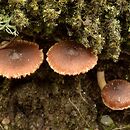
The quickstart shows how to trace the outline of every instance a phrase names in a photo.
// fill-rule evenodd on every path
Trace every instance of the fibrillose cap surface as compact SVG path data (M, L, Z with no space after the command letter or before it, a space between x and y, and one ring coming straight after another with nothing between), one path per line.
M73 41L60 41L51 47L47 53L47 60L51 68L56 72L63 75L78 75L78 74L87 72L94 67L97 63L98 57L93 54L92 53L90 49L86 49L83 45L74 43Z
M40 51L39 48L38 44L31 42L30 42L23 40L17 40L13 41L13 44L11 44L6 47L2 49L0 49L0 75L1 75L8 78L20 78L21 76L25 77L26 75L30 75L30 74L35 72L39 67L43 61L44 57L44 56L41 49Z
M126 109L130 107L130 83L128 81L122 80L113 80L111 81L103 88L102 93L102 98L105 105L114 110L121 110Z

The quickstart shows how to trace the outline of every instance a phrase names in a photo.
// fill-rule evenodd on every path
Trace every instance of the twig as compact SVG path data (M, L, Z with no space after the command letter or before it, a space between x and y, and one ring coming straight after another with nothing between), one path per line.
M3 130L4 130L4 129L2 125L3 124L0 124L0 128Z
M130 128L130 125L122 127L119 128L115 128L111 130L120 130L128 128Z
M84 98L82 94L81 84L80 80L81 81L80 77L77 76L76 78L77 84L77 91L82 99L87 105L88 103L85 98Z
M84 121L87 126L89 127L89 126L85 119L81 113L78 107L72 102L70 98L69 97L69 101L72 105L78 112L80 116Z

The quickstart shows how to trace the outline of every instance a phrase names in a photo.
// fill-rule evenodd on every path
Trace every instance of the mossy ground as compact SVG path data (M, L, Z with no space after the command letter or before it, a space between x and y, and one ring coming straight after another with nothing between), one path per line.
M0 80L0 130L125 130L130 129L129 125L130 115L130 110L116 111L111 110L104 105L101 99L99 86L98 86L96 78L96 72L98 67L105 65L106 71L106 81L111 80L115 78L120 78L130 80L129 73L129 55L125 54L125 59L123 54L120 58L119 62L115 63L112 61L103 60L99 60L98 65L92 70L85 74L79 75L80 81L80 85L76 78L78 77L72 76L63 76L56 73L51 69L45 60L39 69L32 75L25 78L17 79L11 79L11 80L1 77ZM109 126L103 125L100 121L103 115L109 115L112 119L115 125ZM51 45L47 44L49 45L44 48L45 52L44 53L48 50Z

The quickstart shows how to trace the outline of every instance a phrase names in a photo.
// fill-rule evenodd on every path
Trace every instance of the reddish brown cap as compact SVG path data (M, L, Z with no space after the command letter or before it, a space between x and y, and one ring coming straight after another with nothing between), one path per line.
M122 80L113 80L111 81L107 84L106 85L103 89L101 93L102 94L102 98L105 105L114 110L121 110L126 109L130 107L130 83L128 81Z
M0 75L4 76L8 78L20 78L21 76L26 77L24 76L29 75L37 70L43 61L44 56L41 49L40 51L39 48L38 44L31 42L30 42L23 40L16 40L12 42L14 43L12 45L12 43L4 48L0 49Z
M51 68L56 72L63 75L77 75L81 73L84 73L88 71L94 67L97 63L98 57L93 54L92 53L90 49L86 49L82 44L77 44L72 41L59 41L61 42L57 43L51 47L47 53L47 60Z

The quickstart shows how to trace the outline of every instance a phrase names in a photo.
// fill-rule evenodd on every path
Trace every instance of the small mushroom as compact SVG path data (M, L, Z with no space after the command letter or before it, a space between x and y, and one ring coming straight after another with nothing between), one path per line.
M87 72L94 67L97 63L98 57L92 53L91 49L87 49L81 44L76 43L73 41L65 40L57 43L52 46L47 53L47 60L51 68L56 72L63 75L80 75L78 74L83 73Z
M130 107L130 83L128 81L120 79L116 79L108 82L109 83L106 83L105 78L104 71L98 71L97 74L97 79L99 86L101 90L101 93L102 99L105 105L113 110L121 110L126 109Z
M38 44L31 42L30 42L23 40L15 40L10 44L8 44L8 41L3 42L7 45L2 48L0 48L0 75L4 76L8 78L20 78L21 76L25 77L26 75L30 75L30 74L35 72L39 67L43 61L44 57L44 56L41 49L40 51L39 48Z

